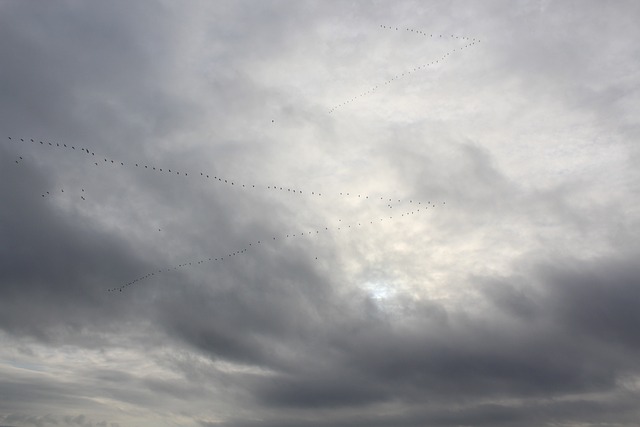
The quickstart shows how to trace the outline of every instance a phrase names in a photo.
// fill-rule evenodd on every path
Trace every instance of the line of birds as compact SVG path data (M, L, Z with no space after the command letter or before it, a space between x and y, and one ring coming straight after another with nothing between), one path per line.
M341 224L330 227L328 226L323 229L317 229L306 232L290 233L259 240L254 240L240 250L233 251L221 256L204 258L197 260L189 261L166 268L155 270L119 286L107 289L106 292L121 292L127 288L137 283L154 276L175 271L189 267L193 267L210 262L222 262L238 255L244 254L250 249L261 246L274 241L290 239L297 237L303 237L316 236L323 233L353 229L366 225L366 221L355 224L342 224L342 219L338 220ZM412 211L407 211L395 216L396 219L416 214L420 212L420 208L417 208ZM386 216L375 221L373 220L368 221L370 225L384 223L387 219ZM387 220L394 220L394 216L390 215ZM424 211L430 207L426 206L422 210ZM430 206L436 208L435 203ZM315 261L319 258L315 256Z
M350 104L359 99L373 93L382 87L390 84L394 81L400 79L406 75L407 76L414 72L431 67L442 62L446 59L453 53L472 46L481 41L479 39L462 36L457 36L451 35L451 38L461 39L469 42L458 49L454 48L446 53L441 57L428 63L413 68L413 69L397 75L384 82L369 89L357 95L330 108L329 113L330 114L339 109ZM422 31L406 28L406 31L415 32L415 33L433 38L433 34L428 34ZM394 28L380 24L380 28L392 30ZM436 38L443 38L443 34L438 34ZM399 27L395 27L395 31L399 31Z
M146 274L118 287L107 289L110 292L120 291L132 285L157 274L168 272L189 266L193 266L202 264L206 262L219 262L232 257L245 253L250 247L263 245L268 240L257 240L250 243L244 249L229 253L225 256L214 258L207 258L195 261L188 262L164 269L160 269L156 271ZM410 211L402 212L398 215L384 216L375 221L369 221L370 224L396 219L418 213L421 208L425 210L430 207L435 208L436 204L428 201L424 204L420 201L409 200L408 203L414 205L414 210ZM65 148L74 150L95 156L95 153L86 148L80 147L76 150L76 147L71 145L47 142L30 139L31 142L38 145ZM321 232L338 231L352 229L351 225L342 224L342 220L339 220L340 224L334 227L324 227L324 230L319 229L314 231L316 235ZM282 235L280 239L285 239L306 236L314 234L311 230L307 233L290 233ZM395 199L382 196L379 196L379 200L389 201L386 206L391 210L394 206ZM266 186L266 189L297 192L288 188L275 186ZM341 197L356 197L356 193L346 192L338 192ZM357 194L357 197L365 200L374 198L367 195ZM118 165L116 161L104 158L104 163ZM158 169L145 165L144 169L163 171L162 167ZM221 182L229 183L229 180L225 180L221 178L213 177ZM272 236L271 241L277 241L279 238L276 236ZM397 199L398 204L404 203L402 199ZM47 197L51 195L49 191L42 197ZM358 222L357 227L362 226L363 222ZM126 165L123 161L118 163L122 166ZM20 138L20 142L25 142L24 138ZM201 175L210 178L202 172ZM304 192L298 190L299 195ZM82 195L81 200L86 200ZM7 138L13 141L12 137ZM140 164L135 164L137 168ZM162 231L159 227L158 232ZM82 189L83 194L86 191ZM185 176L189 175L185 172ZM233 181L230 185L234 185ZM254 184L251 188L255 188ZM60 192L64 192L63 188ZM355 223L353 228L356 228Z
M429 34L423 31L409 28L405 28L406 32L411 32L422 35L426 37L434 38L434 34L432 33ZM469 37L463 36L459 36L451 34L451 39L457 39L473 41L480 41L480 39ZM402 28L384 25L380 25L380 28L398 31L403 29ZM435 34L435 38L445 38L450 37L445 34Z
M334 227L325 227L324 230L318 229L314 231L291 233L279 237L273 235L271 239L265 240L258 240L248 243L248 247L232 252L220 257L211 257L183 263L167 268L148 273L118 287L110 288L106 290L109 292L121 292L125 289L139 282L161 273L166 273L187 267L199 265L209 262L221 262L227 259L246 253L248 249L266 244L268 240L275 241L279 239L285 239L317 235L321 232L338 231L351 229L353 225L347 225L341 224ZM397 75L383 83L372 88L330 109L329 113L333 113L336 110L353 102L358 99L374 92L384 85L387 85L405 76L424 68L430 67L443 61L457 50L453 49L438 59L424 65L418 66L407 72ZM285 191L302 195L303 191L284 186L268 185L265 189L270 190ZM461 39L469 42L459 49L461 50L470 47L481 41L478 39L451 35L451 38ZM76 151L76 146L57 143L39 141L39 145L47 145L58 148L69 148ZM125 162L117 162L114 160L103 157L103 161L94 161L94 165L107 164L111 164L125 166ZM141 169L165 172L164 168L159 168L139 163L135 163L135 167ZM213 179L225 184L236 186L236 182L232 180L219 177L213 175ZM400 217L413 215L421 211L419 206L412 211L401 212ZM83 147L78 147L78 150L91 156L95 157L95 152ZM406 28L407 31L426 36L428 35L422 31ZM248 185L238 183L238 188L256 188L255 184ZM181 175L180 171L172 170L167 168L166 173ZM339 195L343 197L351 197L351 192L340 192ZM200 171L200 176L207 179L211 179L210 175ZM313 191L309 193L314 196L322 196L322 193ZM363 199L369 199L369 195L364 195L358 194L357 197ZM387 200L392 203L392 198L380 196L380 200ZM434 208L437 206L427 201L427 205L422 207L426 210L429 204ZM393 30L393 28L381 24L380 28ZM384 222L387 217L383 217L374 223ZM362 226L363 222L358 222L353 228ZM48 191L41 197L47 197L52 194ZM20 160L24 160L21 156L15 161L18 165ZM181 174L186 177L189 175L186 171ZM390 203L386 206L391 209L394 206ZM393 220L395 216L391 215L388 219ZM33 139L29 139L32 143L37 144ZM20 138L20 142L25 142L24 138ZM395 31L399 31L399 27L395 27ZM429 38L433 38L433 34L429 34ZM422 205L422 202L417 202L418 206ZM9 135L8 139L14 141ZM82 195L81 200L86 200ZM413 204L413 199L408 202ZM60 191L64 194L64 188ZM374 224L373 219L369 223ZM438 38L444 37L439 34ZM403 201L399 198L398 203ZM259 185L258 188L265 188Z
M98 155L86 148L73 145L40 141L32 139L14 138L8 135L8 140L22 143L31 141L35 146L49 146L53 148L64 148L87 154L89 156L102 158L103 160L93 162L97 166L104 164L109 165L134 167L140 170L155 171L180 176L188 177L190 174L186 172L176 171L175 169L161 168L140 163L126 163L121 161L117 161ZM260 189L307 196L322 197L323 193L315 191L305 191L285 186L276 185L242 184L230 179L217 176L212 176L204 172L198 173L190 175L208 180L213 179L215 182L232 186L241 189ZM342 191L332 195L344 198L357 198L364 201L385 200L392 201L392 198L387 196L370 196L366 194L347 192ZM397 203L403 203L400 198ZM408 203L415 203L412 199ZM417 205L423 202L416 201Z

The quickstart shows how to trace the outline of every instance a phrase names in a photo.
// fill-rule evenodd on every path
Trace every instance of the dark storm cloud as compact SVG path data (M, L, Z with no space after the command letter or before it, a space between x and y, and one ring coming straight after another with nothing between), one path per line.
M587 420L587 405L612 413L607 402L540 404L540 399L560 398L588 393L611 395L625 392L624 382L627 377L637 375L640 367L625 347L638 345L634 310L638 294L637 268L631 260L604 259L595 268L580 262L565 260L572 268L552 267L552 274L542 262L530 277L540 277L540 282L528 284L544 290L530 293L518 278L486 286L486 294L497 310L488 316L449 312L446 322L436 326L424 316L425 312L439 309L437 305L417 303L407 312L402 327L389 318L387 323L365 316L365 306L351 305L349 314L336 319L327 319L322 323L330 335L315 334L304 344L289 339L287 346L295 356L282 368L263 360L262 366L283 371L248 385L264 405L276 407L318 408L366 406L380 401L429 402L435 407L424 412L419 421L401 418L377 422L381 425L417 425L426 422L436 425L456 425L467 423L483 425L536 425L553 417L569 420ZM508 399L518 401L515 405L474 405L478 399ZM250 343L256 337L247 337L242 328L231 328L238 332L237 339ZM622 404L621 420L630 417L634 407ZM457 401L461 408L442 410ZM279 333L276 340L287 340L287 334ZM364 425L371 420L343 424ZM336 300L330 306L341 306ZM305 322L300 317L295 323Z
M3 165L0 171L0 193L5 205L0 211L0 237L3 242L13 242L0 247L0 281L2 288L0 324L2 329L17 335L25 334L45 340L54 340L58 332L69 338L87 326L99 329L112 326L109 320L116 313L122 314L122 309L117 305L112 305L105 291L107 284L123 280L134 275L145 261L136 257L126 243L82 217L65 215L45 202L33 191L33 187L46 188L45 178L27 166L13 164L11 152L4 145L0 147Z
M418 427L426 425L436 427L448 427L464 425L493 426L521 426L530 427L548 424L549 418L554 421L570 419L585 423L597 423L605 425L626 426L635 426L637 414L633 396L621 396L615 403L586 400L535 402L526 409L521 405L484 404L456 410L436 409L425 409L426 403L421 409L405 411L402 415L365 416L359 415L348 417L349 419L323 420L276 416L272 420L250 421L232 421L221 423L199 422L204 427L221 426L225 427L284 426L318 427L328 425L343 427L380 426L393 426ZM613 418L616 422L610 423Z
M544 282L548 283L547 292L541 305L548 308L557 322L566 326L570 333L599 342L603 346L615 346L621 351L626 350L635 351L640 345L640 332L636 326L640 323L640 314L637 308L640 303L640 268L636 262L637 256L633 256L629 259L595 260L585 265L581 263L571 263L563 267L556 265L546 265L540 268L539 275Z
M335 367L328 372L306 373L291 376L285 375L271 379L260 385L256 391L262 403L269 406L288 408L325 408L356 407L382 401L389 397L388 392L365 377L349 372L334 372Z
M352 332L353 324L345 323L333 330L333 341L325 341L317 337L319 346L332 346L332 353L341 355L324 362L331 368L319 375L311 374L311 370L264 380L265 384L256 389L264 404L275 407L326 408L347 403L351 406L377 402L382 398L421 405L421 410L407 410L403 416L355 416L350 422L343 419L320 421L297 417L274 416L271 420L258 423L239 421L222 423L231 426L269 425L340 425L349 426L372 425L517 425L528 426L543 425L551 421L604 422L615 420L614 425L632 425L637 412L633 402L638 394L624 385L627 378L638 375L639 365L624 346L636 346L637 333L626 309L617 310L623 297L628 297L630 307L636 302L638 271L632 260L604 259L594 268L588 264L565 260L576 267L548 275L548 266L540 262L534 276L547 278L542 284L543 293L530 293L518 278L486 286L488 298L495 304L494 317L505 316L501 320L450 313L449 326L434 329L432 325L418 321L409 328L385 329L368 323L370 336L366 339ZM508 399L513 404L477 404L478 399ZM327 355L314 359L313 353L303 353L304 362L312 366ZM577 399L573 396L594 393L605 398ZM526 310L513 306L513 300L525 299ZM611 343L621 339L620 347L611 347ZM599 279L593 279L593 271L598 270Z
M234 268L232 278L226 268L215 271L213 278L216 287L184 289L177 297L162 298L158 320L171 333L216 357L228 358L235 361L281 366L289 357L282 358L270 348L270 339L278 337L300 341L304 336L322 331L323 325L316 323L319 316L334 303L331 288L325 286L319 278L314 277L307 260L295 254L295 248L280 247L281 253L271 260L260 253L260 248L250 252L255 260L248 263L246 268L239 271ZM260 263L263 268L269 268L268 263L278 264L283 270L278 278L261 276L261 268L253 269L253 263Z

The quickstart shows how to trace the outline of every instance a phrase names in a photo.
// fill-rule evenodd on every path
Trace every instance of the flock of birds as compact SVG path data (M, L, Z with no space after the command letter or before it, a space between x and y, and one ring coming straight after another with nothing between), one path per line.
M185 177L189 176L220 184L224 184L242 190L266 190L292 194L293 195L303 196L322 197L323 193L318 191L309 191L293 188L290 186L276 184L272 185L241 183L232 179L210 174L205 172L191 173L163 167L158 167L140 162L131 161L131 162L118 161L98 155L101 161L93 162L95 166L108 165L113 165L117 167L127 167L149 172L160 172L177 178L178 176ZM96 155L95 152L86 148L63 143L56 143L39 140L20 138L14 138L8 135L8 140L13 142L22 144L31 142L35 146L47 147L65 149L83 153L92 157L91 162ZM371 196L366 194L341 191L341 192L329 194L325 193L325 196L338 196L342 198L355 198L372 201L377 200L392 202L394 199L383 195ZM47 191L42 196L51 195ZM403 203L403 199L399 199L397 203ZM415 203L412 199L408 203ZM19 160L24 161L21 155ZM423 202L417 201L416 203L420 204ZM17 164L21 163L16 160ZM64 192L63 188L60 192Z
M250 242L242 249L230 252L222 256L204 258L190 261L148 273L120 286L107 289L108 292L122 291L130 286L156 275L203 264L209 262L221 262L225 260L245 253L250 249L266 244L267 242L313 236L329 232L339 232L364 226L367 222L359 222L352 224L343 223L340 218L338 225L325 227L305 232L288 233L266 239L261 239ZM334 196L357 198L362 201L383 201L389 209L407 203L411 205L411 209L394 214L381 216L367 223L371 225L378 224L428 211L429 207L434 208L438 205L429 201L420 201L397 199L386 196L371 197L365 194L359 194L343 191L334 194ZM322 196L322 193L314 191L305 191L284 186L274 185L239 184L234 181L213 175L213 182L222 183L240 189L255 189L267 192L277 191L301 195ZM48 142L33 139L15 138L8 136L8 140L22 145L27 144L39 147L47 147L64 149L81 154L93 160L96 155L94 151L81 147L69 144ZM169 169L132 162L116 161L102 156L103 162L93 162L97 165L105 164L125 167L129 166L141 170L163 172L170 173L172 177L189 176L189 172L182 172ZM191 176L211 180L211 175L204 172L190 174ZM48 197L52 194L47 190L41 197ZM20 155L18 164L25 160ZM86 200L83 194L81 200ZM81 192L85 194L84 187ZM60 193L65 193L63 188Z
M334 106L329 110L329 114L358 100L377 91L379 89L415 72L440 64L450 57L453 53L473 46L477 43L480 43L480 39L463 36L436 34L429 34L423 31L407 28L405 28L406 31L432 39L442 39L461 40L467 43L458 48L453 48L440 57L434 59L430 62L416 66L405 72L397 75L357 95ZM385 29L398 31L402 30L398 27L393 27L380 24L380 28Z
M107 289L108 292L121 292L125 289L139 282L154 276L179 270L188 267L193 267L207 263L220 263L228 259L244 254L251 249L274 241L306 237L312 237L323 233L353 229L365 226L367 223L360 222L352 224L328 227L321 229L317 229L306 232L291 233L286 235L274 236L270 238L251 241L243 248L226 254L221 256L204 258L190 261L167 268L150 272L120 286ZM406 217L420 213L421 209L418 208L411 211L407 211L395 216L396 219L400 217ZM386 216L376 221L370 220L368 224L373 225L385 222ZM387 218L392 221L395 217L392 215ZM422 211L426 211L429 207L424 207ZM431 207L437 207L434 203ZM318 260L317 256L314 260Z
M255 184L242 183L232 179L215 175L202 171L194 173L150 165L143 162L127 161L119 161L98 155L91 149L69 144L30 139L16 138L9 136L8 140L17 144L56 148L78 153L97 166L109 166L128 167L150 172L162 173L178 178L194 177L240 189L282 192L300 196L322 197L322 193L317 191L305 191L291 186ZM237 256L244 254L249 250L274 241L316 236L322 233L342 231L365 226L367 222L359 222L348 225L339 220L339 225L322 227L304 232L289 233L249 242L242 248L225 254L189 261L166 268L155 270L119 286L107 289L108 292L121 292L128 287L157 275L207 263L219 263ZM412 73L440 63L449 57L452 53L472 46L481 40L469 37L451 35L450 39L459 39L465 42L464 46L450 51L438 58L394 77L348 100L336 105L329 110L330 113L376 91L381 87ZM427 209L436 207L437 203L408 200L412 208L393 215L385 216L368 221L370 225L378 224L427 211ZM343 191L332 195L342 197L357 198L363 201L384 201L390 210L394 207L396 199L387 196L360 194ZM448 36L428 34L422 31L406 28L406 32L411 32L425 37L441 39ZM398 27L379 25L383 29L401 31ZM15 161L18 165L25 160L20 155ZM52 195L48 190L41 197L46 198ZM86 200L83 187L81 200ZM404 203L403 199L397 199L398 204ZM60 189L63 194L65 189Z

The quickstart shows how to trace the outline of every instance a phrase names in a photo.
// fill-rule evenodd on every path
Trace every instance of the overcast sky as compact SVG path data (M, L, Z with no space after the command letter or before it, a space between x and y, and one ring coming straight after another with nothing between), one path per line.
M0 426L144 427L148 426L255 427L638 426L640 389L640 5L635 1L359 1L35 1L0 1Z

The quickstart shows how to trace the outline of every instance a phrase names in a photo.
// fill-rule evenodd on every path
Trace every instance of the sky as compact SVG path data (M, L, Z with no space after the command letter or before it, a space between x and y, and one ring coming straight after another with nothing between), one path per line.
M636 426L640 417L640 145L640 3L633 1L218 1L3 1L0 11L0 426L18 427L263 427Z

